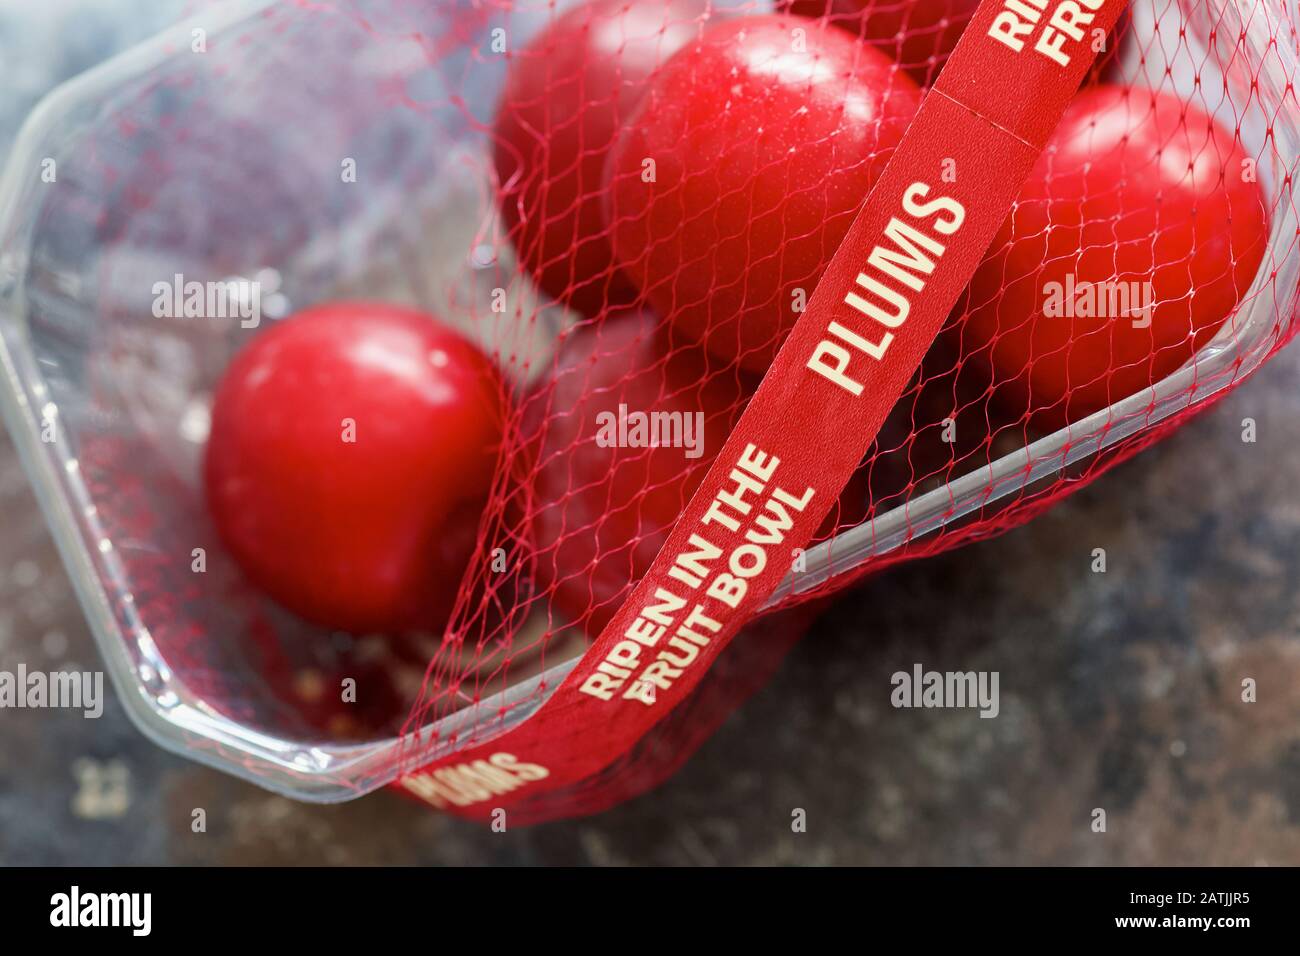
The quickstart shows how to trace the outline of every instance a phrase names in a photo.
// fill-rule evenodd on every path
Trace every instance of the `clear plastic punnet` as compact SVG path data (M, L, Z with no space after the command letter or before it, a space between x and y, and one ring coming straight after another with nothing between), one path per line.
M135 722L158 744L291 797L324 803L354 798L523 727L582 662L651 562L732 427L977 5L969 0L442 0L221 3L58 88L30 116L0 181L0 358L4 412L116 686ZM625 756L582 782L524 804L530 820L592 811L655 785L776 668L819 600L876 571L1011 528L1159 438L1246 378L1294 334L1300 271L1294 182L1300 150L1296 33L1282 0L1133 0L1114 29L1085 39L1097 59L966 290L815 538L743 633ZM213 523L203 486L214 394L233 358L266 331L312 305L358 301L412 306L476 344L500 372L502 417L494 473L444 628L397 634L347 632L310 623L253 584ZM619 416L672 409L701 423L694 446L599 441L594 422L621 405ZM792 66L751 55L745 81L723 88L710 60L765 34L790 34ZM518 768L511 754L497 772L405 789L456 812ZM843 102L841 127L819 134L799 102L802 81L809 103ZM194 285L223 294L220 307L172 308ZM859 100L873 97L867 132L852 126ZM675 129L671 156L653 143Z

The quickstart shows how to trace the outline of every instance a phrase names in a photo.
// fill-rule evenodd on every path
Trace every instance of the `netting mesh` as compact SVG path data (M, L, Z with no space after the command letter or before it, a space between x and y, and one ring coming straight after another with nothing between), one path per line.
M72 329L51 286L33 282L32 338L39 356L76 373L53 387L88 392L87 408L64 415L96 513L88 534L110 541L121 631L209 716L272 738L367 754L363 770L325 768L359 790L514 726L537 710L642 577L736 420L977 5L973 0L654 0L414 2L275 4L212 33L208 58L166 57L105 96L44 216L45 256L93 279L96 324ZM791 557L791 575L766 613L735 641L693 694L626 757L591 781L522 807L530 820L595 810L658 783L773 667L802 630L808 613L772 614L834 593L862 575L1010 528L1151 442L1253 370L1292 335L1297 296L1295 35L1279 0L1138 0L1111 34L1094 38L1100 56L958 306L810 548ZM266 330L142 319L137 278L273 275L281 314L321 301L364 298L412 303L475 342L502 371L499 461L445 628L365 639L312 627L249 584L207 518L198 470L209 400L231 355ZM257 749L199 729L192 740L262 772ZM358 681L360 708L336 699L343 679ZM207 549L207 576L185 574L197 546Z

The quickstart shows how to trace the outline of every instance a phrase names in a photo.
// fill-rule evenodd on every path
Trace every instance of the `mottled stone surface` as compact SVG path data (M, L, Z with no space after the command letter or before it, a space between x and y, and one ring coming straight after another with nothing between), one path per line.
M385 792L336 808L299 805L167 754L136 733L114 700L97 722L62 711L0 711L0 863L987 863L1300 864L1300 536L1300 351L1290 350L1222 404L1165 443L1119 468L1037 521L999 539L882 575L837 600L793 654L777 679L731 719L680 774L657 791L593 819L497 833L433 814ZM0 460L0 668L94 664L96 652L7 440ZM984 721L972 711L896 710L889 705L890 675L919 661L931 669L1000 671L1001 715ZM1258 703L1241 703L1240 681L1258 680ZM1107 833L1090 832L1091 811L1107 809ZM1242 444L1241 421L1256 419L1258 443ZM1107 549L1107 573L1089 570L1095 547ZM192 810L206 810L208 832L191 833ZM807 833L791 832L793 809L806 810Z

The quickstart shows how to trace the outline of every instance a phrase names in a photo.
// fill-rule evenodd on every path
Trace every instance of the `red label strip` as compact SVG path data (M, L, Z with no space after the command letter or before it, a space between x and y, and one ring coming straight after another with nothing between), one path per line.
M1095 41L1108 35L1127 0L985 0L881 176L745 412L648 573L573 671L533 717L515 729L402 777L399 785L433 805L476 817L581 781L613 763L690 692L718 654L790 571L792 550L807 545L858 465L976 268L1095 57Z

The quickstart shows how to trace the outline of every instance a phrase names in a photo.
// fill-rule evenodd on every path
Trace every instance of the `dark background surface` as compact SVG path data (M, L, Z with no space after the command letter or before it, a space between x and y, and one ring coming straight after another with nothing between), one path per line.
M1300 864L1300 493L1300 346L1170 440L1117 469L1032 524L999 539L879 576L836 600L769 686L732 717L669 784L627 805L588 820L497 833L437 815L386 792L334 808L297 804L160 751L133 728L114 699L96 722L69 711L0 711L0 864L293 863ZM8 439L0 434L0 670L99 667L96 650ZM888 676L916 662L937 670L999 670L1002 714L983 721L973 711L893 710ZM146 29L138 19L114 33L103 11L138 4L158 18L168 0L94 3L58 0L42 9L99 18L62 57L50 46L71 36L42 27L40 57L65 75L94 62L97 46ZM20 115L42 86L24 73L0 116ZM1239 700L1244 676L1258 680L1258 703ZM1092 550L1106 548L1107 573L1091 573ZM9 28L19 4L0 2L0 27ZM1091 832L1091 812L1107 810L1107 833ZM1258 442L1240 440L1245 417L1257 420ZM207 812L207 833L190 832L194 808ZM791 832L792 809L806 810L807 832ZM19 51L12 31L0 35L0 54Z

